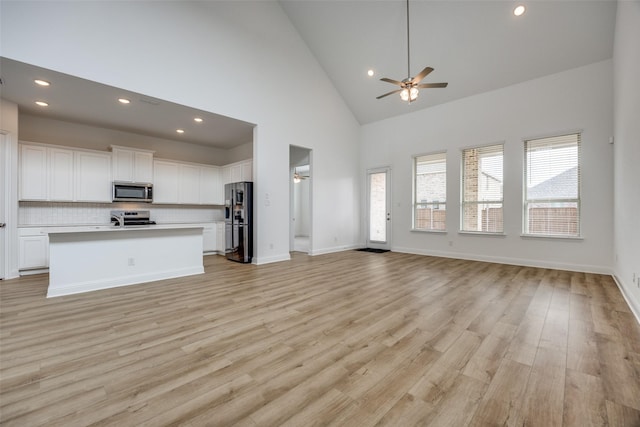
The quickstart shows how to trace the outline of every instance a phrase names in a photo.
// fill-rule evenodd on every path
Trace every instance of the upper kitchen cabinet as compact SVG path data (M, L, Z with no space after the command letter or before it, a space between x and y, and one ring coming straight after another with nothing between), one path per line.
M245 181L252 181L252 168L253 166L252 159L246 160L230 164L223 166L223 184Z
M20 200L48 200L48 177L49 173L48 162L48 149L41 146L35 146L20 144L20 181L19 196Z
M135 149L111 145L112 155L112 172L114 181L149 183L153 183L153 157L154 151Z
M178 182L179 170L179 165L175 162L160 160L154 160L154 175L153 179L154 189L153 203L163 204L173 204L178 203L179 197L179 186Z
M179 164L179 171L178 181L179 185L179 203L184 204L201 204L200 195L201 180L200 173L200 167L198 166L186 164Z
M20 143L19 196L20 200L31 201L73 201L77 199L74 190L76 167L76 154L74 150L51 146Z
M89 150L69 149L51 145L20 142L19 177L19 198L23 201L44 201L111 202L111 156L107 153Z
M75 154L75 167L76 195L75 200L85 202L112 202L111 166L111 157L108 153L84 151L77 151Z
M214 166L203 166L200 170L200 199L202 204L220 205L224 205L224 189L222 184L220 167Z
M154 204L186 204L223 205L223 193L220 178L220 167L214 166L164 160L154 160Z

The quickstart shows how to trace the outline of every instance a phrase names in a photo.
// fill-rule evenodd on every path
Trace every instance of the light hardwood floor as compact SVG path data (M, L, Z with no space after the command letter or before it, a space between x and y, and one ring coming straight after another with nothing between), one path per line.
M206 274L202 275L46 300L47 275L41 275L0 282L0 423L4 426L147 426L170 425L201 426L297 426L324 425L357 426L387 425L392 426L640 426L640 329L612 279L606 276L392 253L347 252L313 257L295 253L292 261L260 266L235 264L217 256L205 257Z

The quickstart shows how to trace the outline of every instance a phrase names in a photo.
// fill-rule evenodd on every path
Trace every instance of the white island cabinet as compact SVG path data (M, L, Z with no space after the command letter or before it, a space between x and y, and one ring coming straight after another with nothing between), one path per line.
M203 226L164 226L162 227L98 227L94 229L80 231L62 228L49 231L49 284L47 296L52 297L123 286L204 273L202 247L203 249Z

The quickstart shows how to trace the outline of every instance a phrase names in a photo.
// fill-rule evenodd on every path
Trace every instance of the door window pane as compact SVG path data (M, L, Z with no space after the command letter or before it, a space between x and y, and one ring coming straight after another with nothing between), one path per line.
M387 228L386 216L387 212L386 199L386 186L387 182L386 177L386 172L370 173L369 180L370 193L369 198L370 202L369 223L369 241L380 242L386 242Z

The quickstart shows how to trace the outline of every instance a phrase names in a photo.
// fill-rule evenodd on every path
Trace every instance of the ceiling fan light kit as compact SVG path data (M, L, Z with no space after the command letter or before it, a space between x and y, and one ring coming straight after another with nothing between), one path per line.
M401 81L385 78L379 80L399 86L401 88L376 97L377 100L399 92L401 100L410 103L414 101L418 98L420 88L443 88L447 87L448 83L434 83L420 84L420 81L435 69L427 67L414 77L410 77L410 53L409 20L409 0L406 0L407 39L407 77Z

